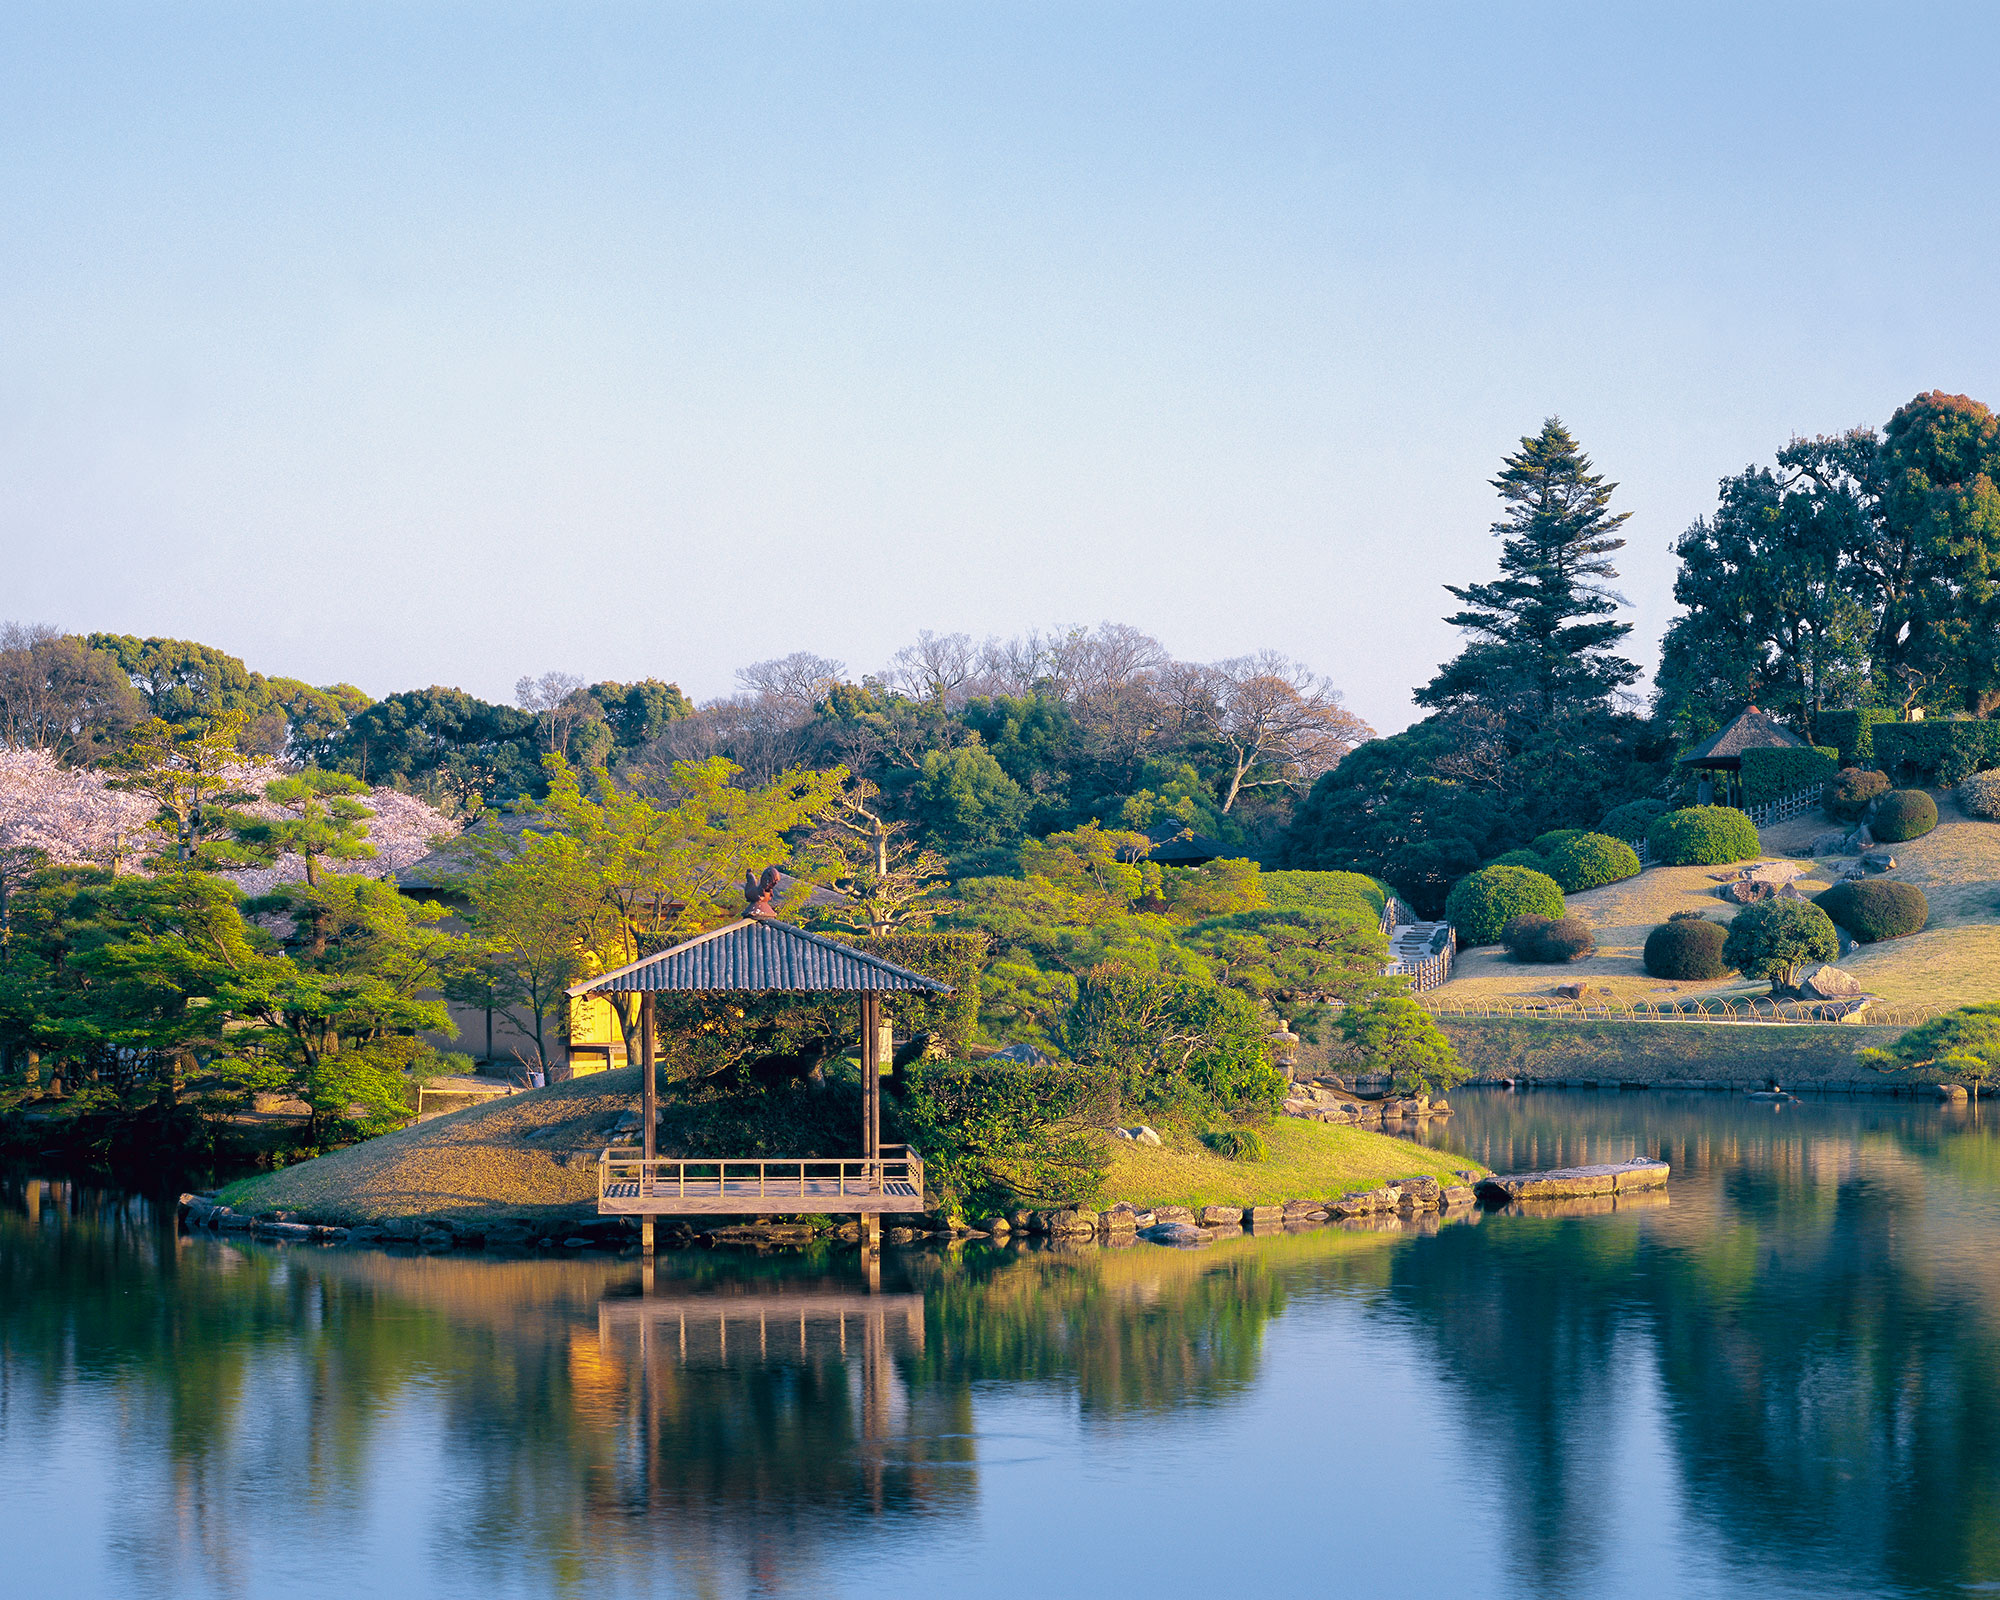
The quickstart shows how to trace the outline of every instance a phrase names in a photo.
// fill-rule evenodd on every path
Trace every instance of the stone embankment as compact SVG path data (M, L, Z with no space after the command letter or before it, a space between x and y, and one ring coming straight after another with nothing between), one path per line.
M624 1218L588 1216L567 1218L551 1233L548 1219L501 1219L478 1223L435 1217L403 1217L357 1226L314 1224L289 1213L252 1213L236 1210L214 1197L192 1193L180 1195L179 1214L188 1228L294 1242L411 1245L429 1251L492 1248L621 1248L632 1232Z
M1143 1207L1124 1202L1102 1211L1071 1209L1020 1211L983 1220L971 1233L1001 1238L1024 1235L1076 1241L1142 1238L1163 1245L1200 1245L1219 1238L1369 1218L1410 1218L1471 1208L1475 1204L1474 1173L1461 1172L1462 1183L1446 1185L1429 1176L1390 1181L1370 1190L1350 1192L1331 1199L1297 1198L1275 1205L1246 1207L1212 1204L1197 1209L1175 1205Z
M1373 1095L1357 1093L1357 1082L1367 1082L1330 1074L1293 1080L1281 1108L1285 1115L1342 1126L1378 1128L1452 1115L1448 1102L1423 1093L1400 1096L1385 1093L1388 1080L1376 1080L1380 1087Z
M1477 1197L1492 1204L1510 1206L1521 1202L1563 1200L1625 1195L1664 1190L1672 1170L1667 1162L1637 1156L1628 1162L1551 1170L1533 1173L1489 1176L1475 1183Z

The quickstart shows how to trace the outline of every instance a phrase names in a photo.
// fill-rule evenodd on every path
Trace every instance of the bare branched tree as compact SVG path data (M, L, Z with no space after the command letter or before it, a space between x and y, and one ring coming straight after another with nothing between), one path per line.
M1212 708L1208 713L1210 735L1229 757L1232 770L1226 782L1222 811L1228 814L1245 788L1279 786L1303 790L1373 732L1360 718L1343 708L1340 694L1327 681L1281 653L1266 651L1215 664L1211 671Z
M737 671L737 680L750 695L779 704L801 722L811 716L814 707L837 684L845 680L845 663L804 651L796 651L784 657L758 662Z
M593 715L602 717L602 709L586 694L583 680L571 673L549 671L538 677L524 676L517 680L515 691L519 707L535 715L541 725L544 749L549 752L567 752L571 736L578 724Z
M939 635L927 629L920 631L917 643L896 652L882 678L890 688L913 699L929 701L950 712L961 709L983 674L982 651L965 632Z

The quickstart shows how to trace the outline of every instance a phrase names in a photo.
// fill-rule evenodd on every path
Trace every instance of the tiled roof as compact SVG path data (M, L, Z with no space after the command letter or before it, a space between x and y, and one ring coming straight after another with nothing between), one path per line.
M890 992L951 993L951 987L829 938L762 917L741 920L569 988L569 994L655 992Z

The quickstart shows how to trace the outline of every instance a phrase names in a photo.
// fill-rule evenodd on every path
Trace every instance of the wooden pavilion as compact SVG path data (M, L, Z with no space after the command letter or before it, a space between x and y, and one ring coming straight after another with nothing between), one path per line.
M1742 806L1743 796L1741 773L1743 751L1752 748L1806 748L1807 741L1752 704L1716 734L1680 759L1678 764L1701 772L1697 803Z
M878 1242L881 1214L919 1212L924 1207L922 1162L915 1150L881 1144L881 1076L891 1050L881 997L895 993L947 995L951 987L830 938L784 924L766 911L768 895L745 918L569 988L570 996L636 994L640 995L641 1147L608 1147L600 1157L599 1212L639 1216L643 1251L651 1254L655 1216L797 1213L852 1213L861 1217L866 1240ZM657 1153L656 995L662 992L848 994L859 998L862 1052L862 1149L858 1158L665 1158Z

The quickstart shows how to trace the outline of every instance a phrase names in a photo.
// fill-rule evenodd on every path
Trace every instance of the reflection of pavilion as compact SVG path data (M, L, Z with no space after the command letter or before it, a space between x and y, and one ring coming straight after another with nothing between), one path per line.
M784 1548L783 1527L802 1505L861 1504L876 1515L906 1516L959 1508L976 1492L968 1470L976 1461L964 1396L913 1390L900 1368L925 1356L925 1299L920 1293L874 1293L862 1284L778 1279L717 1289L654 1280L648 1268L640 1295L606 1297L597 1304L601 1360L626 1374L628 1425L636 1428L635 1475L620 1494L627 1509L670 1510L685 1533L726 1507L753 1513L734 1533L751 1532L751 1561L766 1581L798 1557Z

